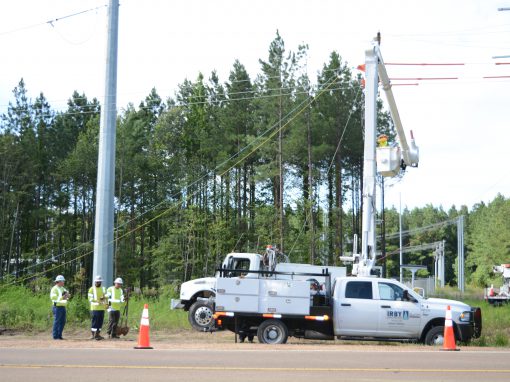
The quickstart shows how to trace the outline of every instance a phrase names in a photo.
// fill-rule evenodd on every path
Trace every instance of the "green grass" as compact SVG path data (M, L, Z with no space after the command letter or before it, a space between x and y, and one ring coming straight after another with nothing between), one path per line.
M52 325L52 311L48 293L35 293L26 287L0 285L0 327L21 332L40 332L50 330ZM453 289L445 289L436 294L440 297L456 299L463 301L472 306L480 307L482 311L483 328L481 337L471 342L473 346L510 347L510 304L499 307L493 307L481 298L483 294L482 290L470 289L462 296ZM163 293L159 297L149 296L136 296L131 298L129 305L129 319L128 324L132 330L137 330L139 325L144 304L147 303L149 307L151 330L175 330L190 329L187 317L187 313L181 310L170 310L170 295ZM69 303L66 327L74 329L89 329L90 321L88 300L74 296Z
M476 307L480 307L482 312L482 333L481 337L472 341L470 345L475 346L510 347L510 303L499 307L495 307L489 304L483 298L483 289L467 286L464 294L461 294L456 288L448 287L437 291L435 297L448 298L462 301L471 306Z
M50 330L53 318L52 313L52 307L48 293L35 293L24 287L6 286L0 286L0 327L16 331L37 332ZM151 328L157 330L168 329L175 330L189 327L186 312L170 310L170 298L166 296L152 297L134 296L129 303L129 317L128 324L133 330L138 328L144 304L148 303ZM74 296L68 304L66 328L88 329L90 323L89 303L86 299Z

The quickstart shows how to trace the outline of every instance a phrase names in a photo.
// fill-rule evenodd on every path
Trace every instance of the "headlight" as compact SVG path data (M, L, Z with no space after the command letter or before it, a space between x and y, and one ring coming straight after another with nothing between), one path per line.
M471 318L471 312L462 312L459 317L459 321L464 322L469 322Z

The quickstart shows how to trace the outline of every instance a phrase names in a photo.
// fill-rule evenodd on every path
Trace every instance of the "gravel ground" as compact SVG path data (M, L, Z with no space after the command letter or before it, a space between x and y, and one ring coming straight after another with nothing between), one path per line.
M137 333L129 333L117 340L111 340L93 341L88 339L88 332L73 330L64 330L65 341L56 341L52 339L50 333L20 333L4 332L0 337L0 348L108 348L129 349L137 345ZM190 330L182 330L180 331L158 331L150 333L151 346L157 349L212 349L267 350L267 345L259 344L255 338L255 343L234 343L234 334L229 332L207 333L201 333ZM360 350L381 351L437 351L437 347L428 347L417 344L351 341L318 341L290 338L286 345L272 345L270 349L306 350L356 351ZM464 347L460 349L472 351L482 351L493 350L506 351L510 353L510 349L479 347Z

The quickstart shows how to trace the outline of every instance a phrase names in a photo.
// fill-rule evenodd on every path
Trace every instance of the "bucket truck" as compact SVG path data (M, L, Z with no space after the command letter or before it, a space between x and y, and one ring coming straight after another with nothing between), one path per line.
M257 335L259 342L270 344L283 344L291 336L300 338L330 340L337 338L416 340L430 345L442 343L446 308L451 307L456 340L466 341L480 336L482 327L481 310L458 301L424 298L396 280L372 277L375 260L375 193L377 165L382 176L393 176L407 166L418 167L418 151L413 138L408 142L402 127L378 43L376 41L366 52L365 134L363 200L363 232L361 253L341 259L353 262L353 277L346 276L345 268L307 265L276 261L275 251L269 247L264 255L241 253L228 254L214 277L188 281L181 285L180 299L172 300L171 307L189 310L189 320L193 327L204 332L227 329L250 341ZM377 94L379 78L387 95L400 146L376 148Z

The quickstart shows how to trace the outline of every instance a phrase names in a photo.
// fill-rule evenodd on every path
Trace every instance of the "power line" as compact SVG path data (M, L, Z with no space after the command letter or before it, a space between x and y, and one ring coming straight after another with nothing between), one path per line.
M206 172L203 176L191 183L182 187L181 189L188 189L193 186L206 179L211 175L211 172L218 171L227 163L236 158L268 133L276 127L284 120L297 110L296 114L293 116L278 129L272 133L259 144L254 149L241 159L219 174L219 176L222 176L245 160L261 147L281 130L285 128L307 108L312 104L312 102L325 92L328 91L330 86L335 82L336 78L332 78L329 85L324 88L315 96L311 95L293 109L279 121L274 124L252 142L235 154L218 165L211 171ZM173 201L172 205L154 217L123 234L113 239L113 243L117 241L155 220L165 215L181 203ZM78 260L92 253L93 249L75 258L46 270L25 277L4 285L6 286L48 273L62 266ZM167 202L166 199L141 214L119 226L114 230L116 231L130 223L155 210ZM92 241L92 239L55 257L50 258L40 263L27 267L26 270L42 265L59 258L65 254L75 250ZM185 199L188 200L202 190L198 189L186 195ZM182 193L179 191L169 198L174 198ZM300 110L297 109L302 106Z
M212 105L247 100L255 100L260 99L275 98L283 96L290 96L304 94L308 94L308 91L302 91L300 92L291 92L279 94L277 93L269 95L261 95L250 97L227 98L215 100L207 99L203 101L185 102L181 102L177 101L175 105L162 104L163 108L166 110L180 109L192 106L201 105ZM89 111L61 112L41 114L36 115L40 118L62 116L84 115L93 114L99 114L99 110L89 110ZM101 105L90 104L81 106L77 105L72 108L82 110L97 106L101 107ZM348 86L342 86L328 89L331 91L340 90L347 90L352 88L352 85ZM14 107L9 110L18 111L24 111L28 113L33 112L32 110L28 110L25 108L18 108ZM150 110L154 109L155 105L151 106L139 107L138 110Z
M249 90L234 92L230 92L226 91L218 94L222 95L231 95L248 94L260 92L260 88L256 87L259 85L252 83L253 89ZM46 101L49 103L67 102L71 101L84 100L89 100L90 98L86 96L81 97L72 97L65 99L61 99L55 100L47 99ZM265 91L276 91L294 89L298 88L298 86L284 86L276 88L262 89ZM251 80L235 80L237 81L228 82L221 84L226 86ZM337 72L336 74L338 77L340 69L325 69L320 73L327 72ZM325 84L323 83L319 82L312 87L318 89ZM212 89L209 83L203 83L205 89ZM2 104L0 107L8 107L10 104ZM188 96L192 98L201 97L197 96L192 95ZM198 83L191 83L192 85L196 85ZM175 95L176 96L180 95L177 92ZM96 97L93 97L92 100L97 99ZM267 77L270 78L277 78L276 77ZM139 94L143 94L140 91ZM327 83L328 81L324 82ZM144 100L140 101L143 102Z
M93 8L81 11L46 21L18 28L8 31L0 32L0 36L10 34L44 25L49 25L54 28L54 24L65 19L66 19L87 13L101 9L107 7L106 3L105 5L100 6Z

